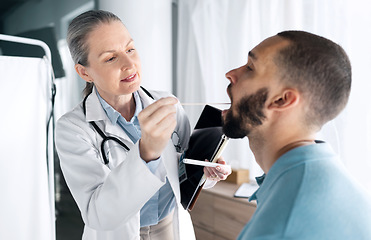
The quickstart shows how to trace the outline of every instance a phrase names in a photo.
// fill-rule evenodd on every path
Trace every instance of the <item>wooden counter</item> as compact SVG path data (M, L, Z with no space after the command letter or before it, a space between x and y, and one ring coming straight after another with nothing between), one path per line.
M238 189L238 185L223 181L218 183L212 189L203 189L195 205L194 209L190 212L195 230L197 240L223 240L236 239L238 235L247 222L250 220L256 208L256 202L248 202L248 200L243 198L237 198L233 197L234 193Z

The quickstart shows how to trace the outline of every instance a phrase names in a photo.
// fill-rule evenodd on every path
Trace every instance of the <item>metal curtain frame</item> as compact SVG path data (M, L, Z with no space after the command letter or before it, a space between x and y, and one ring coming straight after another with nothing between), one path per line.
M53 109L55 89L53 77L52 73L52 62L51 53L50 49L46 43L40 40L33 39L2 34L0 34L0 41L6 41L37 46L41 47L45 51L45 56L49 66L47 76L51 77L52 95L52 115L53 113ZM47 153L48 176L49 188L49 196L50 206L52 207L51 216L52 224L53 228L52 230L53 234L53 238L56 239L55 212L55 207L54 184L54 174L52 174L54 171L54 160L49 158ZM46 150L49 154L49 143L47 142L48 146ZM51 132L52 136L54 136L54 132ZM50 119L49 117L48 122L49 124ZM53 148L53 143L52 146Z

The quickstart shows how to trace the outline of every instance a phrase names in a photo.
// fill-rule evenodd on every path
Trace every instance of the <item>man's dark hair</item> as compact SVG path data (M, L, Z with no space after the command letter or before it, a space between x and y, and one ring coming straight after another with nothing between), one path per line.
M309 102L309 104L305 121L310 127L321 128L324 124L337 116L345 107L349 97L351 86L351 65L347 55L341 46L327 39L307 32L299 31L286 31L276 34L290 42L290 44L279 51L275 58L275 62L281 75L282 79L288 86L297 88Z

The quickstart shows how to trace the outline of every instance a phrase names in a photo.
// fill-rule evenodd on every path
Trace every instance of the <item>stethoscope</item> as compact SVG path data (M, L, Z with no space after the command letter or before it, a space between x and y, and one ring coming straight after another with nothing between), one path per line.
M101 152L103 159L104 164L107 165L109 164L109 160L107 158L104 146L106 142L110 140L114 141L120 145L127 151L131 150L130 149L127 145L117 138L115 137L105 135L104 133L97 125L94 121L89 122L103 139L103 140L100 147L101 147ZM178 152L181 150L180 139L178 134L175 130L172 135L172 138L174 146ZM88 97L91 94L89 94L84 98L83 103L83 112L85 116L86 114L86 101ZM146 89L141 86L141 88L148 96L154 100L155 100L153 96ZM174 138L177 139L176 144L174 142Z

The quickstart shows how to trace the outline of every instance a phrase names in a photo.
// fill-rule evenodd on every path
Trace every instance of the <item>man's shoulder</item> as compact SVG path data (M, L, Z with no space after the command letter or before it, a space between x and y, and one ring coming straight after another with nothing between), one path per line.
M365 226L371 222L371 198L367 200L362 193L343 170L336 165L341 164L331 161L327 161L320 159L324 161L307 161L300 164L292 165L288 168L282 169L271 175L267 174L268 182L263 181L262 190L256 211L246 230L246 236L258 236L263 238L248 238L250 239L270 239L269 236L283 236L276 239L290 239L289 237L296 236L298 240L308 236L312 239L325 239L326 236L331 237L338 236L342 239L341 235L353 236L359 236L366 235L371 237L371 231Z

